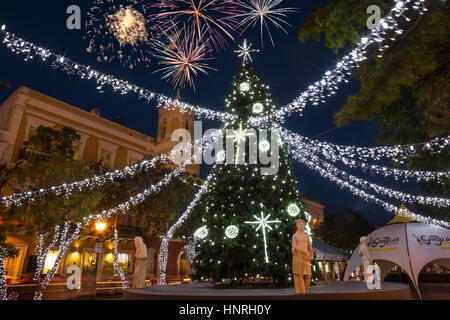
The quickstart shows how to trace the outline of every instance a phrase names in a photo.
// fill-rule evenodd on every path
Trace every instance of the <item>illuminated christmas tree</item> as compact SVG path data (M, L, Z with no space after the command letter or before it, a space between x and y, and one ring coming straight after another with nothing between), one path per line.
M248 56L244 55L244 62L232 83L226 102L225 111L236 116L233 120L225 121L222 126L225 136L222 151L215 150L217 164L212 170L213 179L200 209L202 224L195 234L196 244L196 256L193 266L195 270L194 278L198 280L232 283L233 284L262 279L279 284L289 284L292 280L292 263L291 240L296 230L296 221L301 218L308 222L310 217L300 195L298 181L292 170L292 163L287 157L275 125L270 122L265 127L266 132L260 131L261 125L250 126L249 121L252 117L268 115L276 111L269 87L262 83L258 75L248 61ZM234 142L232 150L226 140ZM256 148L258 153L256 160L253 152ZM267 155L265 163L261 155ZM272 162L268 163L269 157Z

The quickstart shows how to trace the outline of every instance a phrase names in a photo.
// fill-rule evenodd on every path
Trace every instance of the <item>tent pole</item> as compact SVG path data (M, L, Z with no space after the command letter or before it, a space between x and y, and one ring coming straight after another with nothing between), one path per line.
M409 248L408 234L407 229L407 224L409 223L405 223L405 236L407 251L409 262L411 273L413 276L413 284L415 287L418 294L420 300L422 300L422 298L420 290L418 286L418 283L416 283L415 276L415 275L413 272L410 253Z

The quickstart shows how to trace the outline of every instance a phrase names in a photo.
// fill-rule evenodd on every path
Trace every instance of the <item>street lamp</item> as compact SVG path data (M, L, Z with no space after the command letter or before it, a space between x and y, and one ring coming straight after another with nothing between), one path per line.
M97 221L95 225L96 225L96 230L101 234L106 228L107 223L102 221Z
M103 250L102 234L105 229L106 229L107 223L104 221L97 221L95 224L97 232L99 233L99 238L97 243L95 247L95 253L97 256L95 267L94 275L93 280L94 278L94 300L96 299L96 295L97 277L98 271L99 259Z

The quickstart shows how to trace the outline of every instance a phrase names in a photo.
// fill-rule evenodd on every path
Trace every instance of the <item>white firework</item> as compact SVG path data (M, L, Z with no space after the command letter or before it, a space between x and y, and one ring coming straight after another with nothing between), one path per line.
M264 45L264 29L266 29L273 46L275 46L270 29L269 24L273 24L278 29L280 29L287 34L286 26L292 27L285 19L289 13L293 13L297 10L293 8L276 8L281 4L283 0L248 0L240 2L241 6L245 8L248 12L244 14L238 15L244 17L242 24L246 26L244 31L250 27L254 27L258 24L260 25L261 39L262 45Z

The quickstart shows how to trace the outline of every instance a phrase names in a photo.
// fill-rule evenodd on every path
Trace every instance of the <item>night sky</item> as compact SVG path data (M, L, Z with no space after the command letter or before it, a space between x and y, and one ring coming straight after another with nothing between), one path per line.
M66 8L73 3L81 6L84 26L85 16L92 1L47 0L43 1L2 1L0 8L0 25L6 24L8 30L27 40L48 48L80 63L87 64L98 70L170 96L175 96L172 86L152 72L158 68L155 63L148 68L141 66L133 70L123 68L118 61L107 64L97 64L95 55L86 53L87 41L83 39L84 29L71 31L66 28ZM118 115L125 115L124 125L135 130L156 137L157 133L157 111L155 103L140 101L132 94L123 96L106 88L104 95L97 92L95 82L83 80L51 69L49 65L36 61L29 63L24 62L22 57L14 55L4 47L0 45L0 79L11 83L13 89L0 92L0 103L4 101L14 90L23 85L87 111L96 108L100 109L101 116L114 121ZM293 27L288 29L288 35L272 28L276 46L272 47L267 38L261 53L254 55L254 66L264 82L270 85L274 96L281 106L290 102L313 82L318 80L340 58L320 42L310 41L303 44L297 40L297 31L305 20L313 5L329 1L293 0L284 0L284 6L298 8L298 13L290 15L289 20ZM300 181L302 195L324 204L326 215L350 208L359 211L374 225L382 225L394 216L380 207L362 200L300 165L295 165L295 172ZM202 75L195 80L197 92L187 88L181 94L185 101L222 111L229 84L242 62L233 52L238 45L231 43L228 51L218 54L210 64L220 72L211 71L208 76ZM349 95L358 92L358 82L351 81L326 103L318 106L308 106L302 118L294 113L286 124L289 129L306 136L312 137L334 127L333 114L342 107ZM357 121L350 125L320 136L320 140L339 144L365 146L376 146L376 136L382 131L376 122ZM247 32L236 42L241 43L245 37L261 50L259 28ZM218 122L204 122L204 129L220 126ZM203 176L208 172L206 167L201 170ZM401 204L397 201L390 201L397 206ZM372 181L383 182L379 178Z

